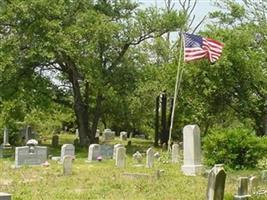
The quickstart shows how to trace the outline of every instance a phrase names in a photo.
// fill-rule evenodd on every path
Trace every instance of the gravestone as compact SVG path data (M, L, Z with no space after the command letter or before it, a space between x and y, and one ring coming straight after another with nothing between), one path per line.
M249 177L249 183L248 187L249 186L248 190L250 195L253 195L257 193L258 187L258 178L256 176L253 176Z
M234 200L247 200L252 196L248 194L248 177L240 177L238 180L238 191L236 195L234 195Z
M72 161L74 158L73 156L67 155L63 157L63 175L71 175L72 173Z
M123 131L121 132L120 133L120 140L123 141L127 141L127 132Z
M8 129L5 127L4 129L3 144L0 145L0 158L4 158L11 157L13 153L11 145L9 143Z
M0 200L11 200L11 194L2 192L0 192Z
M101 150L100 150L101 148L99 144L92 144L89 146L88 153L88 162L92 162L93 160L97 160L98 157L101 156Z
M141 164L142 162L142 158L143 158L142 154L138 151L137 152L133 154L133 159L136 163L137 164Z
M179 145L177 144L173 144L172 147L172 163L178 163L179 161Z
M120 147L116 149L116 160L115 165L120 168L124 168L126 163L126 148L124 147Z
M108 159L112 159L113 157L113 152L114 146L112 145L107 144L103 144L101 145L100 146L100 154L103 158Z
M53 147L57 147L59 144L59 136L57 135L53 135L52 140L52 145Z
M77 128L75 131L75 137L78 138L79 138L79 130Z
M267 170L263 170L262 173L262 177L261 175L262 181L267 181Z
M124 147L124 145L120 144L116 144L115 146L114 144L113 155L113 159L116 159L116 149L120 147Z
M200 130L198 126L196 125L188 125L184 127L183 132L183 156L184 158L183 163L182 170L185 175L193 176L199 174L201 171L203 167L201 163L201 153L200 134Z
M224 194L225 184L226 174L224 170L223 165L215 165L212 169L209 174L208 180L207 195L207 200L223 200L224 198Z
M102 138L104 141L108 141L113 140L115 136L115 132L113 131L110 130L112 129L106 129L103 131Z
M44 163L47 159L47 147L37 146L24 146L22 147L16 147L15 152L15 167L19 167L23 165L40 165Z
M63 157L67 155L73 156L75 159L75 148L73 144L64 144L63 146L62 144L61 151L61 155L60 160L63 161Z
M149 148L146 152L146 167L148 168L152 168L154 164L154 150L151 148Z

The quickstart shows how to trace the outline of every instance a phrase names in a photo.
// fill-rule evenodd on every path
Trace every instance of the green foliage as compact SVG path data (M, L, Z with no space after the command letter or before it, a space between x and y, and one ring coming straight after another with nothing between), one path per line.
M267 150L266 142L266 138L261 138L257 137L253 134L251 130L246 129L242 128L231 128L225 129L219 128L221 129L212 129L210 133L204 139L204 143L203 147L204 151L205 161L207 165L212 166L216 164L222 163L229 167L233 169L253 168L256 167L258 160L262 158L266 154Z

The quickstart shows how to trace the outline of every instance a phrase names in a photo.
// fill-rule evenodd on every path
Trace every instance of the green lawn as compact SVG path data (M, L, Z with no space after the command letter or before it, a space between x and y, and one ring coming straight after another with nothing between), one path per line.
M62 176L62 165L49 159L50 167L44 167L39 166L33 167L22 167L14 170L11 166L14 162L13 159L0 159L0 191L13 194L12 199L17 200L21 199L26 200L32 200L87 199L100 199L117 200L124 199L131 200L154 199L160 200L164 199L169 200L200 200L205 198L207 183L207 178L203 176L190 177L184 176L181 172L181 165L166 163L162 161L156 161L154 169L148 169L144 167L133 167L132 154L137 149L143 151L153 143L145 140L133 139L131 148L127 149L127 165L125 169L120 169L116 168L113 160L106 160L90 164L85 162L87 155L87 149L77 149L77 157L73 164L73 176ZM232 200L233 196L237 189L237 177L242 176L256 175L260 176L260 171L249 171L227 172L227 176L225 194L225 199ZM123 172L146 173L152 176L150 177L132 178L123 176ZM73 140L73 136L65 135L60 139L60 143L69 143ZM49 153L55 156L60 155L60 148L53 149L49 145ZM158 168L164 170L163 175L158 179L153 176ZM261 188L267 189L267 183L261 183ZM166 152L162 154L166 161L167 157ZM263 198L252 198L255 199L267 199L267 197ZM48 139L45 143L51 143Z

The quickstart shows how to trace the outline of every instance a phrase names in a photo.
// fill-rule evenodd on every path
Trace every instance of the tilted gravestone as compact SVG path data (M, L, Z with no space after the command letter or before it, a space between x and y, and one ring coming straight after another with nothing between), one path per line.
M2 192L0 192L0 200L11 200L11 194Z
M151 148L149 148L146 152L146 167L148 168L152 168L154 164L154 150Z
M124 147L120 147L116 149L116 158L115 165L120 168L121 168L125 167L126 163L126 148Z
M173 144L172 147L172 152L171 150L172 156L172 163L178 163L179 161L179 145L177 144Z
M183 148L184 158L183 163L182 170L185 175L188 175L193 176L199 174L202 170L203 166L201 163L201 153L200 134L200 130L198 126L196 125L188 125L184 127L183 132Z
M67 155L73 156L75 159L75 148L73 144L64 144L63 146L62 144L61 151L61 155L60 160L63 161L63 157Z
M114 144L113 153L113 159L116 159L116 152L117 148L122 147L124 147L124 145L120 144L116 144L115 146Z
M89 146L88 153L88 162L92 162L93 160L97 160L97 157L101 156L101 149L99 144L92 144Z
M21 147L16 147L15 152L15 167L19 167L23 165L40 165L44 163L47 159L47 147L38 146L34 146L30 147L28 146L25 146Z
M63 164L63 175L71 175L72 173L72 162L74 158L73 156L67 155L63 157L63 162L62 160Z
M127 139L127 132L123 131L121 132L120 133L120 140L122 141L126 141Z
M224 194L225 184L226 174L224 170L223 165L215 165L212 169L209 174L208 180L207 195L207 200L223 200L224 198Z
M247 200L252 196L248 194L248 177L240 177L238 180L238 190L236 195L234 195L234 200Z

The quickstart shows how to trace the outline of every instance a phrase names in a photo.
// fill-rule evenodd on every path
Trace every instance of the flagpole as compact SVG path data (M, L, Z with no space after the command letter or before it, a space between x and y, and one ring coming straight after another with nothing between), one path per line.
M175 107L176 103L177 95L181 81L183 71L182 68L181 64L182 62L182 58L183 42L183 35L181 32L180 37L180 48L178 62L177 72L176 79L174 95L174 99L171 114L171 121L169 131L168 148L169 152L171 149L170 145L171 141L171 137L173 125L174 117ZM181 75L180 73L181 71Z

